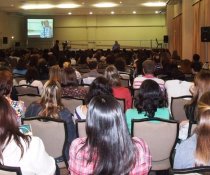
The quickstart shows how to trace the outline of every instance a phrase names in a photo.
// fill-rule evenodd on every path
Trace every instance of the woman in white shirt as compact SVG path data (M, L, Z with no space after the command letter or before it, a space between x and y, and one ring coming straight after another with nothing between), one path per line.
M6 99L2 96L0 96L0 136L1 140L0 145L0 163L7 166L11 166L20 167L23 175L54 175L56 167L55 162L53 158L49 156L45 150L44 144L40 138L26 135L22 134L19 129L18 125L16 121L16 116L15 112Z

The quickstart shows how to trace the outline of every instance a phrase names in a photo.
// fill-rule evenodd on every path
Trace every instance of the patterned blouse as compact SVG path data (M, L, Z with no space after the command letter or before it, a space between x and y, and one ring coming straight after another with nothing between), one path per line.
M65 86L63 87L62 88L62 96L70 96L72 97L84 99L87 93L87 88L83 87L77 87L69 86Z
M89 156L88 152L88 148L80 149L84 146L86 138L76 138L72 143L70 147L69 156L70 157L69 162L69 168L68 168L71 174L72 175L82 175L93 174L94 164L94 162L90 162L88 165L87 162ZM142 139L135 137L133 137L132 140L138 151L138 155L136 158L136 163L133 169L129 174L130 175L148 175L149 171L151 167L151 155L148 146Z

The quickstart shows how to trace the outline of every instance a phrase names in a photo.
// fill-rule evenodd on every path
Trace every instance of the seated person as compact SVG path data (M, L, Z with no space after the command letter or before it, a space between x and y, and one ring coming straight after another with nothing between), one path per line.
M45 150L44 144L40 138L33 136L25 135L20 132L18 127L19 127L16 121L16 116L15 112L11 107L7 100L2 96L0 96L0 131L1 129L0 136L1 140L0 145L0 160L2 165L20 167L23 175L35 174L38 175L54 175L56 167L54 158L50 157Z
M102 77L97 77L91 84L89 88L89 90L85 98L85 105L81 105L79 106L75 109L74 117L75 121L77 119L86 119L87 112L88 106L89 103L94 96L103 95L112 95L112 90L111 86L106 78Z
M176 147L176 151L173 168L177 169L181 169L194 167L199 166L210 166L210 114L210 92L205 92L201 97L198 103L197 109L197 114L198 125L193 135L189 138Z
M16 113L16 118L19 125L21 124L21 118L24 117L25 112L25 108L24 103L23 101L13 100L11 98L12 89L13 85L13 78L12 74L9 70L5 69L0 71L0 96L4 96L8 101L9 103L15 111Z
M84 86L79 86L79 84L77 79L75 70L71 67L65 67L62 71L61 81L62 91L62 96L69 96L77 98L81 98L84 99L87 93L87 88L83 87Z
M168 108L167 107L167 101L164 96L162 92L158 83L153 80L148 79L148 80L143 81L143 82L140 87L138 96L137 97L135 101L135 105L136 109L128 109L126 112L126 120L130 133L131 131L131 121L132 119L136 119L151 118L156 117L164 119L169 119L170 117L170 113Z
M90 102L88 106L86 129L87 134L87 138L78 138L73 141L69 153L69 170L71 174L104 174L120 175L125 174L134 175L147 175L151 167L151 157L149 149L147 144L141 139L136 137L132 138L130 137L125 121L124 117L123 112L120 105L114 97L106 95L100 95L94 97Z
M103 75L97 72L98 66L98 65L97 61L89 61L88 64L88 66L90 70L89 72L82 75L82 78L95 77L95 78L99 76L101 76Z
M68 150L71 143L74 139L76 134L75 131L75 127L72 119L72 115L70 111L62 104L61 97L61 88L60 84L56 81L51 80L53 81L47 81L45 84L42 96L40 101L32 102L26 110L25 117L33 117L38 116L45 117L49 117L57 119L60 119L66 122L67 126L68 138L68 145L66 146L65 153L67 161L68 159Z
M159 85L162 91L166 90L165 89L165 85L163 84L165 84L164 80L157 78L154 76L155 67L155 63L151 60L147 60L142 63L143 69L143 74L145 75L140 75L135 78L133 84L133 88L136 89L140 88L141 85L143 81L147 79L151 79L157 82Z
M105 70L105 75L104 73L105 79L106 77L112 87L113 91L114 98L115 97L120 99L124 99L125 101L125 108L126 110L130 108L131 108L132 104L132 99L131 94L128 88L127 87L123 87L121 84L120 76L118 72L118 71L115 66L112 65L108 66Z
M19 83L19 85L27 85L34 86L38 87L39 93L40 94L41 94L43 90L43 86L42 82L38 80L39 78L38 70L34 67L29 67L27 71L25 76L25 80L21 80Z

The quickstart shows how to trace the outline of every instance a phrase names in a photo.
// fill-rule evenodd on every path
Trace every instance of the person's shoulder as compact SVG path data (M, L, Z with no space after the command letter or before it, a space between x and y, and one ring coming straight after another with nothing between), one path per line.
M70 149L77 149L78 150L85 144L86 138L85 137L83 138L77 138L73 140L70 147L72 148Z
M127 109L126 112L126 116L133 115L138 113L137 109Z

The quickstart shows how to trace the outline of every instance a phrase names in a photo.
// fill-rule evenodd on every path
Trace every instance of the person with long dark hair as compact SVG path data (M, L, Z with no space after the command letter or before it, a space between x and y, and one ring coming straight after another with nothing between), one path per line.
M141 175L147 175L151 167L151 157L149 149L147 144L141 139L136 137L132 138L130 137L123 113L120 105L114 97L106 95L101 95L93 98L90 102L88 106L88 111L86 124L86 128L87 138L79 138L73 141L69 153L69 170L72 175L86 174L103 175L132 175L136 174Z
M0 164L8 166L13 166L20 167L23 175L35 174L38 175L53 175L55 172L55 160L47 154L45 150L44 145L41 139L37 137L22 134L19 130L18 124L16 120L16 113L10 105L7 99L0 95L0 140L1 138L0 145Z
M148 80L144 80L140 87L138 96L137 97L135 101L135 109L130 109L126 111L126 121L128 125L129 131L131 131L131 121L132 119L136 119L151 118L156 117L165 119L169 119L170 117L169 109L167 107L167 100L165 97L163 92L160 87L158 83L153 80L149 79Z
M75 110L74 115L74 119L86 119L87 113L88 105L92 98L99 95L112 95L113 93L112 88L107 79L101 76L99 76L92 82L89 88L89 90L85 98L85 104L83 105L78 106Z

